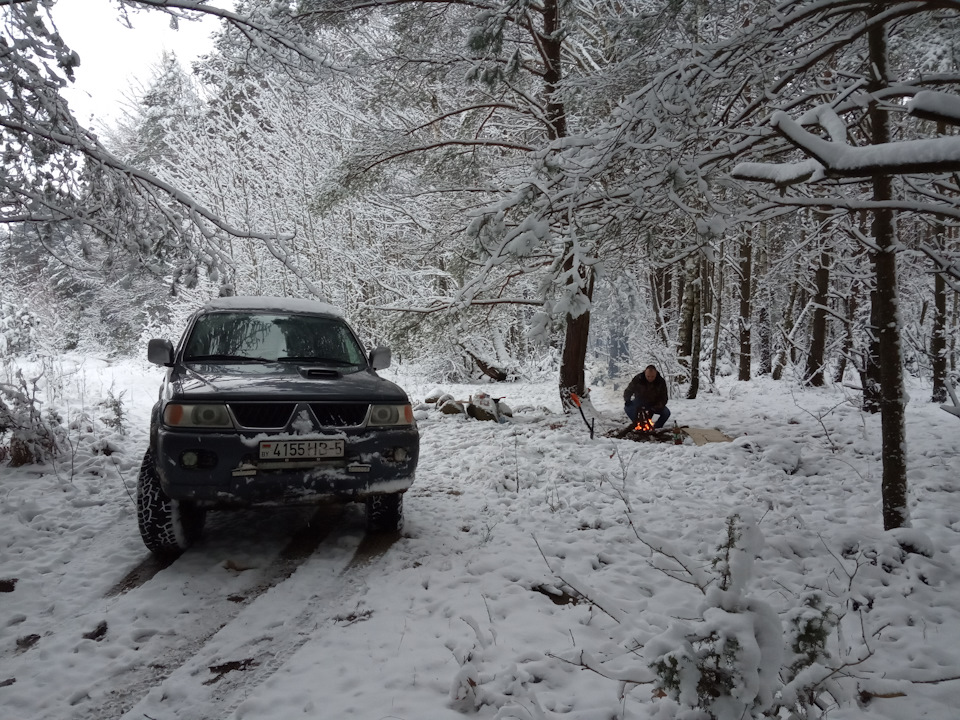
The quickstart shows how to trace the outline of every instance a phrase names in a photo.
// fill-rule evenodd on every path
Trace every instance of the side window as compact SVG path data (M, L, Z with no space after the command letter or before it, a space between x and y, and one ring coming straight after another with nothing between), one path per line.
M358 365L366 365L365 355L363 351L348 328L344 325L340 323L339 328L340 341L346 359L353 364Z

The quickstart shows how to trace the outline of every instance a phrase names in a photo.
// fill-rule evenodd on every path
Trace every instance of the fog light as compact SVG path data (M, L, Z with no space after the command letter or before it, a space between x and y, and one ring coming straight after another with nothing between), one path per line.
M393 453L393 457L394 461L399 462L405 461L408 457L408 452L403 448L394 448Z
M181 454L181 465L184 467L193 468L198 465L199 458L197 452L193 451L187 451Z

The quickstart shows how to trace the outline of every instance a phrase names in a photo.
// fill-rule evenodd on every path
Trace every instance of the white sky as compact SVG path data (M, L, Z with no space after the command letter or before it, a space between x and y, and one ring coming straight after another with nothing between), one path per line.
M178 30L170 29L169 17L162 13L143 11L129 14L133 30L122 25L120 10L109 0L59 0L52 11L57 27L67 44L79 54L82 63L75 71L76 82L64 94L81 123L99 128L115 119L128 98L151 78L151 67L158 63L164 50L174 51L186 69L192 60L209 49L211 35L218 28L218 21L210 18L200 22L180 22Z

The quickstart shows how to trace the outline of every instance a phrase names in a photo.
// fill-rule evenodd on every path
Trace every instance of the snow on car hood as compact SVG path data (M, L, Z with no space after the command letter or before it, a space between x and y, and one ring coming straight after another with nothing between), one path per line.
M327 401L356 401L402 403L409 402L406 393L395 384L376 375L372 370L351 368L333 368L287 362L278 363L190 363L172 368L170 377L174 397L178 399L203 400L272 399ZM334 370L336 374L305 377L301 370Z

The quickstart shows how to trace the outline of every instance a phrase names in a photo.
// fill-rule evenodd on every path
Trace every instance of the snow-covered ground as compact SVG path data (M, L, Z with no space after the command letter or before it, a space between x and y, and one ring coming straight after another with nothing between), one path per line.
M880 506L879 417L862 414L841 388L801 391L787 382L722 380L717 392L671 402L674 421L720 429L735 440L706 446L640 443L603 437L605 431L622 427L620 392L612 387L593 388L591 413L598 415L597 437L591 441L580 416L561 416L553 383L442 387L461 399L480 389L504 396L515 412L514 422L496 424L420 410L422 447L418 480L405 499L405 528L400 538L365 538L361 507L213 514L200 543L166 568L151 561L139 538L132 497L160 372L145 362L71 358L52 372L66 421L84 412L90 420L70 430L71 450L52 466L0 469L0 717L6 720L86 718L443 720L447 718L694 718L654 688L651 664L673 650L702 651L710 645L690 638L736 636L734 703L713 705L717 718L741 717L755 696L782 691L783 669L796 659L785 640L796 618L841 617L829 634L826 656L800 680L828 678L819 710L799 717L955 720L960 706L960 474L956 419L927 402L930 390L917 386L907 412L912 530L884 534ZM110 426L112 411L96 404L111 394L125 403L124 433ZM392 375L419 401L436 387L400 371ZM727 560L715 564L732 515L741 538ZM681 672L682 699L698 694Z

